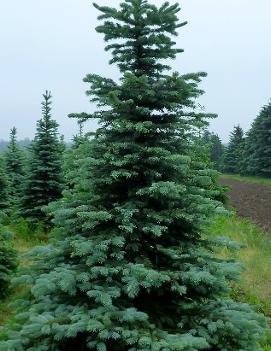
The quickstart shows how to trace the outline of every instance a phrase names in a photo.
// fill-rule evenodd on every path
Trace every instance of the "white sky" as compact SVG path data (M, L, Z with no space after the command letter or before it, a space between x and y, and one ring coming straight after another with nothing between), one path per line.
M91 111L92 107L84 93L87 87L81 80L88 73L96 73L109 77L116 77L116 69L108 65L110 55L103 51L104 45L102 35L95 33L97 12L88 0L0 0L0 139L7 139L10 127L17 126L20 138L28 137L33 138L36 120L40 118L40 108L41 96L45 89L51 90L54 98L53 116L60 124L60 131L69 139L77 130L75 122L67 118L67 113L74 112ZM271 30L271 0L181 0L181 19L189 22L187 26L180 29L180 35L177 39L178 46L185 49L185 53L180 55L173 65L174 69L181 73L205 71L209 74L202 85L206 93L198 102L206 107L206 111L216 113L220 116L211 123L211 129L222 137L225 142L229 133L235 124L240 124L246 131L263 104L267 103L271 95L270 90L271 72L270 68L271 56L270 34ZM117 5L120 0L97 0L98 4ZM162 0L151 0L157 4L162 4Z

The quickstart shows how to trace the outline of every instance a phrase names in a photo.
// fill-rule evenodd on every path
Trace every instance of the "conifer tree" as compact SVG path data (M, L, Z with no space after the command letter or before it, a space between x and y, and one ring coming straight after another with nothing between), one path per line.
M233 131L231 134L229 144L225 152L223 170L226 173L240 174L241 169L242 156L244 144L244 134L243 129L239 126L235 126Z
M81 167L80 167L82 160L89 156L91 152L91 142L88 136L84 135L83 128L83 122L79 120L78 123L79 129L78 133L73 138L71 148L67 149L64 155L64 174L66 186L70 189L72 189L77 181L81 177L80 172Z
M261 110L261 122L259 128L257 132L256 150L257 150L255 162L255 166L257 169L257 175L265 177L271 177L271 101Z
M254 146L255 139L254 128L255 123L252 123L250 130L247 133L244 139L243 149L242 154L242 159L240 165L240 174L244 176L255 176L256 174L256 170L253 161L255 149Z
M8 177L9 185L9 193L10 205L17 207L22 190L22 187L24 179L24 156L22 151L18 145L17 140L17 128L13 127L10 134L10 141L6 152L5 153L5 158L6 172Z
M60 198L63 186L62 181L61 165L62 159L62 145L58 136L58 125L56 121L51 118L51 109L52 101L50 92L47 91L43 96L44 99L42 103L42 117L37 123L37 128L35 137L30 147L29 154L27 178L25 184L24 191L21 203L21 214L32 223L36 223L39 221L48 221L47 215L43 212L43 207Z
M256 119L255 119L247 136L244 148L242 173L247 175L251 175L271 177L271 101L265 106L263 107L260 113Z
M72 147L73 149L77 149L86 139L86 136L84 134L84 130L83 121L79 120L78 121L77 120L78 124L79 131L78 129L78 134L74 136L73 141Z
M197 160L198 166L198 170L202 170L206 173L209 167L209 172L210 181L207 185L208 189L213 191L211 195L212 198L222 203L226 203L227 199L227 187L222 185L218 184L217 180L219 176L218 170L220 172L223 159L224 146L222 144L219 137L213 133L209 132L208 130L204 130L196 140L194 149L191 150L192 154L191 158ZM215 152L217 149L217 153Z
M221 141L221 140L217 134L211 133L209 131L205 131L205 132L202 138L204 143L209 146L210 152L210 158L213 164L214 169L215 169L221 172L222 168L224 153L224 147Z
M257 134L256 150L255 165L257 175L268 177L271 177L271 101L265 106L264 106L260 113L261 115L261 121L258 128L256 132Z
M250 129L247 133L245 138L244 139L244 144L243 148L241 165L241 169L240 173L243 175L248 175L253 176L257 175L257 167L255 167L255 161L257 152L255 147L257 144L258 135L257 130L259 130L262 119L261 113L253 122Z
M64 135L61 135L59 140L60 144L60 150L62 156L64 154L66 150L66 146L65 139Z
M213 244L202 237L202 225L214 213L217 203L211 200L207 186L210 182L209 171L196 166L191 159L191 132L196 124L207 116L193 112L195 98L202 93L197 84L205 74L173 74L162 60L176 57L178 51L172 38L183 24L178 21L179 5L166 3L158 8L144 0L125 0L119 9L94 5L102 13L99 18L106 21L96 29L111 43L106 50L113 50L112 62L118 65L122 75L120 82L90 74L84 80L90 84L89 93L101 108L88 118L100 118L100 126L95 135L91 152L81 167L81 174L73 190L65 193L65 198L51 207L56 208L54 242L32 254L36 257L34 267L22 280L33 284L31 302L28 310L19 317L25 321L17 333L13 332L7 336L8 340L0 343L0 350L11 351L85 351L93 349L98 351L173 350L260 351L258 343L265 325L264 318L257 314L246 304L238 304L230 299L228 282L236 279L240 270L239 265L213 256Z
M221 172L222 168L224 153L224 147L221 140L217 134L212 134L211 141L211 160L213 163L215 169Z

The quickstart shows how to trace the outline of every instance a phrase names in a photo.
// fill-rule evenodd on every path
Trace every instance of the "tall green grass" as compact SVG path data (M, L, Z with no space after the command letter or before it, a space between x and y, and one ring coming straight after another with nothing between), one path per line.
M17 251L19 259L20 265L26 265L30 263L24 257L24 255L36 246L40 245L44 245L47 241L47 237L44 233L41 228L37 227L35 231L31 230L27 222L23 219L19 219L15 223L4 226L2 229L3 232L9 232L11 235L14 249ZM28 289L22 286L21 287L12 288L10 295L4 300L0 302L0 326L7 323L12 323L12 320L15 313L12 303L25 295Z
M32 248L38 245L41 245L47 242L47 236L44 232L42 225L37 225L34 230L30 227L27 221L23 219L20 219L15 222L6 226L7 230L13 233L14 241L14 246L17 251L21 254L28 252Z
M234 215L224 216L217 217L210 229L210 234L212 238L221 237L227 237L234 241L244 244L244 248L239 251L233 252L225 248L219 251L218 254L226 258L233 258L241 262L245 265L246 269L242 275L240 281L233 286L232 297L237 301L249 303L256 306L259 312L263 313L269 318L271 318L271 233L263 232L260 228L253 224L248 220L239 218ZM263 347L265 351L271 351L271 331L267 343Z
M254 176L244 176L229 174L223 174L222 173L221 178L224 178L231 179L244 182L261 184L271 186L271 178L258 177Z
M211 237L224 236L228 237L232 240L244 244L246 247L234 253L224 248L221 253L223 256L232 257L244 263L246 269L241 278L239 285L239 289L243 290L246 295L253 296L265 306L265 312L267 314L271 317L271 235L262 231L259 227L253 224L248 220L239 218L233 215L227 217L222 216L217 218L216 219L210 229ZM268 307L264 305L269 301Z

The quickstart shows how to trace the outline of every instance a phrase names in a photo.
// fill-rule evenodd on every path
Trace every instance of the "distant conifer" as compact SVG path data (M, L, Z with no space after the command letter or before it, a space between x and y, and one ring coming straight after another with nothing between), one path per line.
M29 151L27 174L27 178L25 184L24 191L21 203L21 211L23 216L33 223L49 220L43 210L43 207L60 198L63 187L61 163L62 163L62 154L63 146L58 136L58 125L56 121L51 118L51 108L52 102L50 93L47 90L43 97L44 99L42 103L42 117L37 123L37 129L35 137L30 147Z
M91 142L88 136L84 134L83 129L83 122L79 120L78 122L79 132L73 138L72 142L71 147L67 149L64 155L64 174L66 186L70 189L72 189L76 183L77 183L81 176L81 165L83 161L87 157L91 154Z
M221 171L222 169L223 160L225 148L221 140L217 134L212 133L206 130L202 138L205 145L209 146L209 154L211 161L213 164L214 169Z
M11 207L17 207L21 196L23 183L24 179L24 155L22 149L18 146L17 137L17 130L15 127L11 129L10 137L10 141L7 149L4 155L7 175L9 183L9 199Z
M224 159L223 170L225 173L229 173L238 174L241 172L241 167L242 157L244 145L244 134L243 129L239 126L235 126L233 132L231 133L230 140L225 152Z
M262 176L267 177L271 177L271 101L265 106L263 107L260 113L257 118L253 121L251 128L248 133L246 138L243 156L242 169L242 174L247 175Z

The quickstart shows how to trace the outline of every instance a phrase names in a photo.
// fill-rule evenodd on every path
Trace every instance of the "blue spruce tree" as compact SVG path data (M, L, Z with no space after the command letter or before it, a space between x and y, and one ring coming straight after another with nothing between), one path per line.
M171 72L163 60L174 59L179 52L172 38L183 24L178 19L179 5L166 3L159 8L145 0L125 0L118 9L94 5L101 13L99 18L104 21L97 29L110 44L105 48L113 52L112 63L118 64L122 76L119 82L89 74L84 80L91 85L88 93L101 109L85 118L99 118L100 123L89 154L78 171L78 177L72 189L66 192L64 198L54 205L56 229L51 244L34 252L35 262L32 270L20 279L32 285L30 306L20 316L21 326L7 334L7 340L0 343L0 351L72 351L76 350L121 351L151 350L184 351L208 350L215 351L252 351L261 350L258 343L265 326L265 319L253 311L248 305L236 303L229 298L229 282L238 278L240 267L235 262L219 259L213 255L214 243L204 239L202 227L215 212L217 204L211 199L209 171L193 164L191 153L191 134L195 125L206 116L194 112L194 100L201 92L197 85L205 74L199 73L182 75Z

